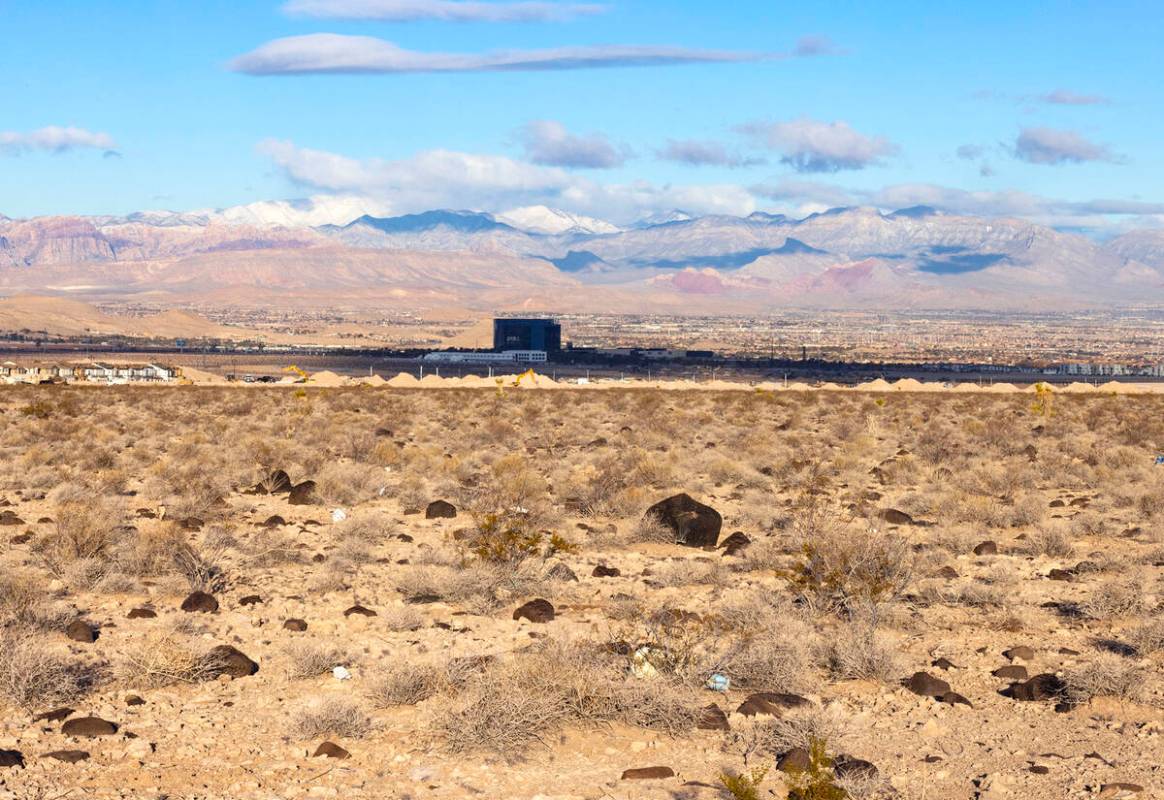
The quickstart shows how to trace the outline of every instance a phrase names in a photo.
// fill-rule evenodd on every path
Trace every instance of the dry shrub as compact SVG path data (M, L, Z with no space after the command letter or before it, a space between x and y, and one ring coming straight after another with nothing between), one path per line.
M125 655L121 668L122 678L130 685L142 688L158 688L183 683L194 683L209 680L221 673L223 663L212 655L193 638L176 629L172 629L150 636Z
M1132 581L1120 583L1102 583L1096 586L1088 598L1080 605L1080 609L1087 617L1098 620L1104 620L1139 613L1145 609L1144 589L1140 583Z
M752 756L778 756L798 747L809 749L813 742L831 742L844 737L847 732L847 724L834 710L811 705L788 710L780 717L754 717L735 724L725 740L725 749L741 753L745 760Z
M93 669L70 659L58 650L54 642L44 637L9 631L0 631L0 699L27 710L51 708L76 700L83 696L96 681L97 675Z
M331 671L337 666L350 664L348 652L334 645L309 642L296 642L287 647L286 652L290 662L288 674L291 679L303 679L315 677Z
M366 693L377 708L408 705L414 705L430 698L442 691L448 684L441 670L434 663L401 661L391 664L371 681Z
M57 507L53 515L54 527L48 535L35 540L33 550L44 565L55 575L63 578L71 565L78 561L105 561L109 556L119 536L122 516L120 511L99 502L66 502Z
M902 594L911 580L915 555L908 542L902 538L873 529L859 531L837 524L818 525L815 537L800 537L801 556L787 575L794 590L806 601L820 608L850 612L867 604L891 601Z
M459 702L435 720L436 729L452 752L491 750L506 756L518 756L530 746L545 742L547 736L569 724L586 725L615 722L676 734L692 729L697 716L695 700L691 693L664 679L637 680L628 676L624 660L604 655L595 643L582 643L569 647L551 643L492 665L467 683Z
M665 587L679 587L697 585L725 586L731 576L721 560L710 560L697 558L680 560L667 563L655 571L653 580Z
M426 622L425 616L413 606L401 606L384 611L381 615L381 621L385 628L395 632L416 631L423 627Z
M1147 670L1133 661L1112 654L1103 654L1095 661L1067 670L1064 676L1069 698L1073 703L1084 703L1098 697L1109 697L1132 701L1140 699L1145 693L1144 681L1147 676Z
M1164 619L1157 618L1138 626L1130 632L1129 639L1137 652L1143 655L1150 655L1164 650Z
M350 699L339 697L328 697L301 708L293 716L290 726L291 735L298 740L307 740L329 735L343 738L358 739L367 736L373 729L373 723L360 704Z
M1063 528L1058 526L1041 526L1027 534L1027 539L1023 542L1022 551L1030 555L1037 556L1041 555L1056 558L1068 558L1074 553L1074 546L1067 531Z
M713 669L706 669L707 674L713 671L727 675L735 685L749 690L798 693L810 691L815 684L815 676L810 656L812 642L810 630L802 626L782 626L779 633L769 630L733 642L716 660Z
M867 622L857 622L827 635L821 654L821 659L825 667L833 676L844 679L857 679L889 683L901 676L900 660L894 648L886 643L883 637L878 634L874 625Z

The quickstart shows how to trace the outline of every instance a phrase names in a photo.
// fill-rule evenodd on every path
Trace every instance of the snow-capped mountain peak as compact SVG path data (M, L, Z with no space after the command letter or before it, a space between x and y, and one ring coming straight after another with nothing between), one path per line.
M555 235L569 233L592 234L612 234L620 232L620 228L603 220L547 207L543 205L536 205L512 209L493 216L499 221L525 232Z

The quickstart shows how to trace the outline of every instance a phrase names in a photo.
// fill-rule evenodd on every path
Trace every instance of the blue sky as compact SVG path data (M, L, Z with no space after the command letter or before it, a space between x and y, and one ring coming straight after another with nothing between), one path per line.
M265 200L331 195L358 196L386 214L446 205L496 211L537 202L621 221L669 208L744 213L757 209L803 213L836 204L908 205L919 201L963 212L1015 215L1103 233L1126 227L1164 224L1164 165L1158 138L1164 127L1164 91L1156 37L1164 18L1159 2L971 4L619 0L591 3L436 0L277 0L258 2L0 2L4 99L0 120L0 213L10 216L220 207Z

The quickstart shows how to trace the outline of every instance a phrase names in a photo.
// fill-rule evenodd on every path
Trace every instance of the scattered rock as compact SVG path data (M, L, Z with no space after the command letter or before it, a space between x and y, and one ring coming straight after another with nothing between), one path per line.
M88 751L69 749L67 750L61 750L45 753L42 757L46 759L51 759L72 764L87 760L91 757Z
M868 761L842 754L834 758L832 766L835 778L840 779L848 778L870 780L877 778L879 773L877 767Z
M127 616L128 619L151 619L156 618L157 614L153 609L142 607L131 609Z
M578 578L572 569L566 564L559 561L551 566L545 573L545 579L560 582L577 582Z
M723 550L723 556L734 556L744 552L751 543L752 540L742 532L736 531L729 536L719 545Z
M555 618L555 610L553 605L548 600L538 598L530 601L517 608L513 613L513 620L526 619L533 623L547 623Z
M662 766L654 766L656 767L634 768L625 770L621 776L621 780L650 780L674 777L675 773L670 767Z
M952 690L948 683L925 672L917 672L908 679L903 681L903 685L916 695L939 698Z
M72 622L66 627L65 632L66 636L71 640L83 643L90 644L96 641L98 634L97 629L81 619L77 619Z
M284 621L283 626L285 630L296 632L302 632L306 631L308 627L306 622L304 620L296 618L292 618Z
M937 698L940 702L952 705L959 704L963 704L973 708L972 704L965 696L953 691L949 691Z
M1006 665L993 671L992 675L1002 679L1014 681L1023 681L1027 680L1029 676L1026 667L1022 665Z
M425 519L452 519L457 517L457 510L454 505L444 500L436 500L429 503L425 511Z
M811 756L807 749L800 747L796 747L780 756L777 761L776 766L778 770L787 773L797 773L807 771L811 765Z
M259 670L259 665L233 646L227 645L220 645L211 649L206 656L206 662L209 667L208 672L208 677L215 678L221 675L229 675L234 678L243 678L254 674Z
M941 657L931 662L931 666L947 671L952 668L958 669L956 664L944 657Z
M592 577L597 577L601 578L608 577L617 577L621 576L621 571L617 568L601 564L596 566L592 572Z
M0 513L0 526L16 526L25 524L25 521L10 510L6 510Z
M344 617L360 616L363 617L376 617L378 613L359 604L357 604L350 607L343 612Z
M0 768L24 767L25 763L23 755L20 751L8 749L0 749Z
M280 515L276 514L268 517L265 521L261 523L261 527L270 528L280 527L287 524L286 520Z
M887 523L891 525L914 525L914 520L911 515L894 508L891 508L881 511L879 516Z
M116 733L119 728L116 724L94 716L67 719L62 726L61 731L65 736L84 737L88 738L112 735Z
M218 601L210 594L200 591L194 591L185 599L181 605L181 610L190 613L215 613L219 608Z
M1033 660L1035 656L1035 651L1030 646L1016 646L1005 651L1001 654L1012 662L1017 659L1027 661Z
M1074 580L1075 576L1072 571L1058 568L1052 568L1049 572L1047 577L1053 581L1060 581L1069 582Z
M646 518L654 518L673 532L677 543L687 546L696 547L715 546L722 526L722 518L718 511L693 499L684 493L670 497L650 507L646 513Z
M250 595L242 597L239 601L239 606L251 606L259 604L263 602L262 598L258 595Z
M727 716L717 704L713 703L701 709L696 726L698 729L707 730L717 730L728 731L730 727Z
M736 713L746 716L766 715L771 716L779 716L784 710L811 705L810 701L798 695L785 693L761 692L749 695L737 709Z
M74 709L63 707L38 714L33 717L33 722L47 721L52 722L59 722L65 720L74 713Z
M1114 783L1101 784L1098 796L1102 798L1112 798L1129 797L1144 791L1144 787L1138 784L1127 782L1112 782Z
M280 469L273 472L268 476L266 480L260 482L250 489L245 492L248 494L272 494L287 493L292 491L293 485L287 473Z
M136 694L126 695L125 702L128 707L132 707L145 705L145 700Z
M319 745L314 752L312 757L326 757L336 759L346 759L350 758L350 753L342 747L330 741L325 741Z
M1024 682L1014 683L1002 691L1003 695L1019 701L1059 700L1063 698L1067 688L1062 679L1052 673L1044 673L1035 676Z
M947 565L934 573L934 578L951 579L955 579L959 577L959 574L954 567Z
M990 555L996 555L998 552L998 547L997 543L991 540L987 540L982 542L976 546L973 551L974 554L979 556Z
M310 505L318 503L315 493L316 485L314 481L310 480L306 480L290 488L288 495L288 502L292 505Z

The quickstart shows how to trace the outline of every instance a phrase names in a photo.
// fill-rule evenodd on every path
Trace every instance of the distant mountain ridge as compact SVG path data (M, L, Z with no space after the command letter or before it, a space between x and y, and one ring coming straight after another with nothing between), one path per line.
M752 312L790 307L1057 309L1129 303L1164 305L1164 231L1135 231L1104 243L1018 219L956 215L922 205L886 213L865 207L831 209L799 220L759 211L746 217L668 212L626 227L538 205L501 213L443 209L393 216L367 212L359 201L338 198L258 204L208 212L143 212L120 217L51 217L17 220L0 217L0 292L54 291L75 294L218 292L239 288L269 292L355 293L362 287L405 305L423 296L452 298L467 303L510 301L543 305L549 310L579 307Z

